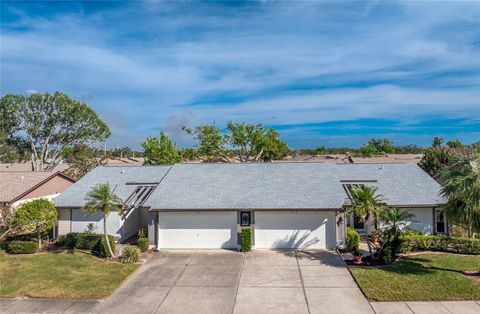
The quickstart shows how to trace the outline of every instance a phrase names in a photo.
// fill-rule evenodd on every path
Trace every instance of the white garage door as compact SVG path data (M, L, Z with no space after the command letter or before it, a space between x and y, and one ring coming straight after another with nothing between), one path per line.
M159 213L159 248L176 248L180 249L195 248L237 248L237 215L235 211L229 212L165 212Z
M335 246L335 216L334 212L309 211L283 211L271 212L257 211L255 214L255 248L281 248L318 249L331 248Z

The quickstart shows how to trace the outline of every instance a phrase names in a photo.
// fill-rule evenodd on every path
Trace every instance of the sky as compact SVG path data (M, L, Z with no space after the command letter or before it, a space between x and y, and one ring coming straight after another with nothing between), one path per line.
M399 145L413 144L427 146L435 135L448 140L459 139L467 143L480 140L480 1L423 2L405 1L332 2L320 1L256 1L234 2L191 1L25 2L1 1L0 62L0 95L61 91L92 106L111 128L112 135L107 142L108 147L125 146L139 148L141 140L165 130L181 147L192 146L192 138L181 131L182 127L214 122L223 128L228 121L260 123L277 130L290 147L346 146L357 147L373 137L389 138Z

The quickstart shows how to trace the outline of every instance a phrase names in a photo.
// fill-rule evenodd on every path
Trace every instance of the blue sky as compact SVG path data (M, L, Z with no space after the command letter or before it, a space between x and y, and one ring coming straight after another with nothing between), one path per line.
M107 144L137 147L144 138L164 130L182 146L192 145L191 139L181 132L181 127L214 121L222 127L230 120L264 124L276 128L291 147L342 146L359 146L372 137L389 137L399 144L429 145L433 136L470 142L480 140L480 2L387 1L353 2L276 2L272 1L222 2L159 1L137 2L2 2L0 46L1 57L1 94L62 91L91 105L109 125L113 133Z

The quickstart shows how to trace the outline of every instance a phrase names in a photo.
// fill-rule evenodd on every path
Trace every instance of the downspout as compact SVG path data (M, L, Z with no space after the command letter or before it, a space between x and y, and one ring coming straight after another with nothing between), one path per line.
M158 252L159 248L159 213L157 210L155 220L155 248Z

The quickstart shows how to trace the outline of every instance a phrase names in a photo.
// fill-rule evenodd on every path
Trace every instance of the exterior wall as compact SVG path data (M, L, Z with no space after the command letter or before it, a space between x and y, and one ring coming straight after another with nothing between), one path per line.
M347 220L346 213L344 212L339 212L341 213L337 213L336 217L336 246L340 248L341 248L345 247L346 233Z
M433 208L406 208L401 210L407 210L415 214L415 218L416 222L412 222L407 224L406 228L417 230L421 232L426 235L434 234L435 230L434 227Z
M67 208L63 208L58 210L59 215L58 228L58 235L64 235L71 232L71 218L70 216L71 210Z
M150 245L155 246L156 244L156 238L155 238L158 231L157 228L156 221L157 213L155 212L148 212L148 236L150 244Z
M52 178L27 194L25 195L19 200L16 203L20 201L23 202L30 200L41 198L46 198L50 200L57 196L62 192L69 187L75 183L65 178L60 175L57 175Z
M92 222L95 226L94 232L99 233L103 233L103 215L99 212L93 215L89 216L85 216L81 209L72 209L71 224L71 232L84 232L88 230L86 226ZM118 213L116 212L111 212L107 218L107 230L108 234L114 236L123 240L123 232L122 227L123 223Z

